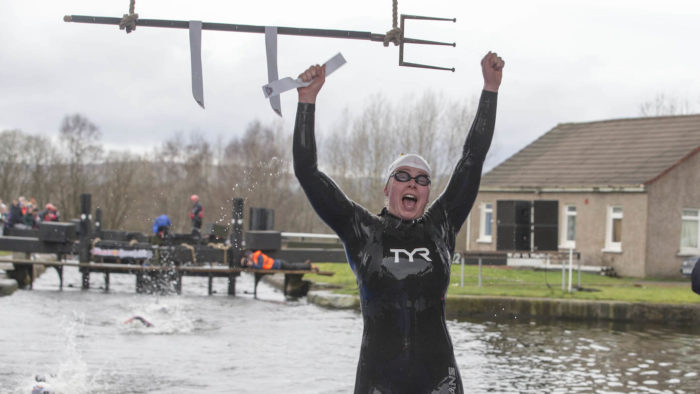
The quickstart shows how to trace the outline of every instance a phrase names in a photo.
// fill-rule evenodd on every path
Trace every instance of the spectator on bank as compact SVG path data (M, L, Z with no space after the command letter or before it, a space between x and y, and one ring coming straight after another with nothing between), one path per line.
M38 216L39 220L44 221L51 221L56 222L60 220L59 214L56 207L52 203L47 203L44 210L38 212Z
M38 208L34 207L33 207L30 212L29 209L26 214L25 214L23 218L23 222L24 226L29 229L37 229L39 221Z
M9 209L7 221L7 227L10 228L14 227L17 224L21 224L23 215L22 212L22 208L19 201L16 199L14 199Z
M153 233L162 239L168 235L171 226L171 222L169 218L166 214L162 214L156 218L153 223Z
M193 204L190 213L190 218L192 222L192 233L196 234L200 233L203 219L203 208L199 201L198 195L194 194L189 198Z
M279 270L305 270L317 272L319 270L317 266L311 264L309 259L302 263L292 263L279 259L274 259L266 255L259 250L253 252L249 250L244 253L244 257L241 260L241 266L257 269L272 270L270 269Z
M7 205L0 199L0 223L4 225L5 222L7 221L8 209Z
M21 211L22 217L27 213L28 203L27 199L23 196L20 196L19 199L19 204L21 208Z

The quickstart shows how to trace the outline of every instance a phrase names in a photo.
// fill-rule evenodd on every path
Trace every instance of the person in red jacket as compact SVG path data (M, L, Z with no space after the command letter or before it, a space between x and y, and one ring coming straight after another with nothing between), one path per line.
M190 213L190 218L192 222L192 233L199 233L202 225L203 217L203 208L199 201L198 195L194 194L189 198L193 204Z
M302 263L292 263L279 259L274 259L266 255L259 250L254 251L256 252L246 251L241 261L242 266L256 269L269 270L306 270L318 272L318 267L311 264L309 259Z
M59 213L58 213L57 209L53 204L49 203L47 203L44 210L40 211L38 214L39 219L42 221L60 221Z

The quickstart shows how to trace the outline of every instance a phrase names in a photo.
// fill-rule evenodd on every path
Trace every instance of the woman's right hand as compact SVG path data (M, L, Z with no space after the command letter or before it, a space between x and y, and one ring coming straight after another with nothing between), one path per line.
M304 103L310 103L314 104L317 96L325 81L325 66L313 65L298 76L305 82L313 81L309 86L298 88L299 102Z

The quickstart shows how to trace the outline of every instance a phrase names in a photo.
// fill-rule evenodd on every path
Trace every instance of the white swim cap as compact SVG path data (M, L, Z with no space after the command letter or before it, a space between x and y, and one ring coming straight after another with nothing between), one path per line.
M396 169L400 167L410 167L420 169L426 172L429 177L431 173L431 167L423 157L417 154L410 154L402 154L395 160L390 164L385 175L385 179L389 179Z

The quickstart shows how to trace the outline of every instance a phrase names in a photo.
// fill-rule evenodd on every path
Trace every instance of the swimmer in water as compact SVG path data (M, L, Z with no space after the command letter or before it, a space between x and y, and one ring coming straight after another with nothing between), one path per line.
M298 89L299 101L293 140L293 154L295 174L315 211L341 239L359 288L364 327L354 393L464 393L445 319L444 304L450 278L450 262L454 251L456 235L469 213L477 195L483 164L492 139L496 116L497 93L501 82L504 62L496 53L489 52L481 61L484 84L476 116L463 146L463 150L445 190L431 205L427 207L431 186L431 166L418 154L401 155L388 166L384 190L385 206L379 215L374 215L348 198L327 175L318 169L314 127L315 101L325 81L325 67L313 65L299 76L304 82L312 81L309 86Z
M51 389L50 385L46 382L46 378L42 376L37 375L35 378L35 383L32 389L31 394L57 394Z
M137 315L126 320L123 324L129 324L136 320L140 322L146 327L151 327L154 325L142 317Z

